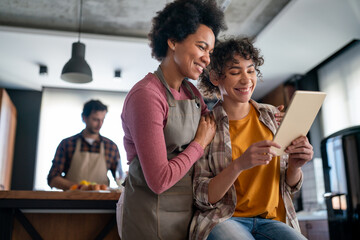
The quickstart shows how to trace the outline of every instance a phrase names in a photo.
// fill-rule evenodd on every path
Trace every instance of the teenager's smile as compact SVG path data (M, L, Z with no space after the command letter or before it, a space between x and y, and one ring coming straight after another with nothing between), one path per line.
M234 88L235 91L239 92L239 94L247 95L248 94L252 92L252 86L244 88Z

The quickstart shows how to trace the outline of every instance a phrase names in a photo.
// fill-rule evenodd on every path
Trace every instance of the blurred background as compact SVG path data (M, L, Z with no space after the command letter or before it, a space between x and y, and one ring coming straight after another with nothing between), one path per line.
M64 138L79 132L84 128L81 118L83 103L92 98L100 100L110 107L100 133L116 142L120 150L122 167L125 172L128 168L122 141L123 135L120 116L124 99L132 86L149 72L153 72L159 63L151 57L151 51L148 45L147 35L151 27L151 18L171 0L138 0L134 1L112 0L83 0L82 5L79 0L1 0L0 5L0 86L1 90L0 139L0 169L1 183L4 189L21 190L49 190L46 179L58 143ZM310 239L330 239L328 220L346 223L358 221L360 193L347 188L359 189L359 181L348 177L349 163L345 160L346 150L337 152L333 149L345 149L345 145L331 149L327 146L333 137L342 139L349 135L357 136L352 127L360 126L360 112L355 110L360 107L360 26L360 1L356 0L217 0L225 13L228 30L219 34L220 40L229 36L249 36L255 38L255 46L261 49L265 62L261 69L263 74L263 82L259 82L253 96L255 100L276 105L283 104L287 106L295 90L323 91L327 93L325 102L308 135L315 152L314 159L304 166L304 184L301 192L293 198L304 233ZM66 82L60 78L64 66L71 56L73 43L79 41L85 44L85 59L92 71L92 82L82 84ZM359 144L354 140L351 165L359 161ZM334 211L328 213L336 202L343 204ZM330 172L336 161L338 170L335 174ZM215 101L207 100L210 108ZM334 155L331 162L328 155ZM351 127L351 131L342 131ZM117 186L113 181L111 186Z

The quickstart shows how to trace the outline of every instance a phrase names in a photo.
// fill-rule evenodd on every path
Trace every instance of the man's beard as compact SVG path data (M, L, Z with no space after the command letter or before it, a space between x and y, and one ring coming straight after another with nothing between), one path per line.
M89 128L87 129L90 134L97 134L100 132L98 130L94 130L91 128Z

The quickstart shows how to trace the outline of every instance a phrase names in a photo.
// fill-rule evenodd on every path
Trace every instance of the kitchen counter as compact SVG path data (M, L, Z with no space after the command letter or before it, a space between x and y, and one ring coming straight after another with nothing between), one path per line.
M115 212L116 208L116 204L120 196L120 192L98 191L68 191L64 192L54 191L0 191L0 239L25 239L30 237L34 239L115 239L119 239L117 232Z
M116 192L106 191L78 191L66 191L65 192L61 191L0 191L0 200L7 199L38 199L61 200L118 200L120 193Z
M316 211L300 211L296 213L299 221L306 220L327 220L327 211L325 210L320 210Z

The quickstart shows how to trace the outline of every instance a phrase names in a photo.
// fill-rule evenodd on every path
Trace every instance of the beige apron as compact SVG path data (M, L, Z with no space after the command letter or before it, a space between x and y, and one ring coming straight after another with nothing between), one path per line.
M154 239L173 240L183 240L188 238L189 225L193 214L192 175L193 169L191 168L185 176L172 187L163 193L158 195L149 189L144 177L139 160L135 157L129 167L129 172L125 184L122 227L122 240L136 240L143 239L150 240ZM201 115L201 109L199 97L195 96L187 81L182 82L192 95L192 100L175 100L167 84L159 67L155 73L165 87L169 109L167 123L164 129L164 133L167 150L167 158L170 159L182 152L194 138L199 122Z
M102 141L100 144L100 153L88 152L81 152L81 139L79 138L76 143L76 146L74 154L72 158L70 166L65 178L73 182L78 183L83 180L86 180L91 182L95 182L99 184L104 184L108 186L109 184L109 180L107 176L107 171L105 155L104 144Z

